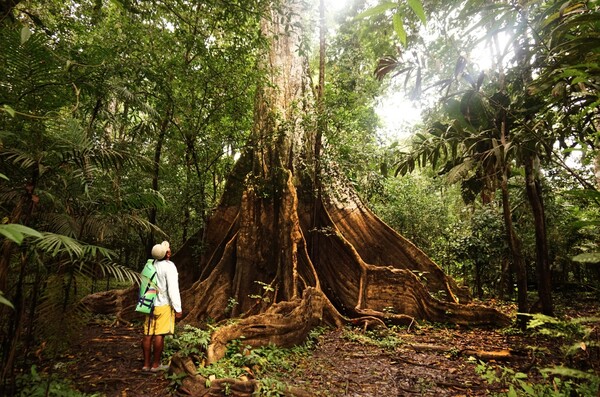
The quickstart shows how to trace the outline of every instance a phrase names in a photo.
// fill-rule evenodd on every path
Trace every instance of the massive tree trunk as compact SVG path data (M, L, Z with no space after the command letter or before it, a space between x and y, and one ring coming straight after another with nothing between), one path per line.
M267 61L271 82L260 89L256 101L255 126L249 151L238 161L219 206L207 225L205 245L210 253L200 260L201 278L184 293L185 323L200 324L209 318L217 321L230 317L245 317L244 322L221 329L214 336L217 346L211 347L211 360L219 359L227 341L244 334L246 342L257 345L275 341L291 344L301 342L308 327L320 322L337 325L349 322L378 319L382 323L408 323L418 319L465 324L506 324L509 320L497 311L479 306L467 305L470 299L466 289L460 287L420 250L386 225L367 208L332 164L320 165L333 182L326 186L316 186L313 167L315 140L318 135L316 126L307 128L301 121L305 112L311 110L303 64L297 52L299 36L284 26L286 19L274 16L263 22L263 33L273 38ZM303 15L297 10L287 15ZM289 4L287 12L298 5Z
M221 358L229 341L244 336L244 342L253 346L274 343L285 346L301 343L311 328L319 324L338 326L345 324L407 324L420 320L476 325L507 325L511 320L494 309L470 304L469 294L419 249L384 223L367 208L332 164L321 163L321 169L329 175L327 186L317 186L314 170L316 126L308 127L303 117L314 109L304 65L297 52L300 36L292 27L302 13L292 1L283 11L289 18L281 18L274 13L263 21L262 32L273 39L265 64L270 81L258 90L255 106L255 122L249 149L235 165L220 203L203 231L197 233L183 248L197 244L202 237L206 252L196 266L178 252L175 258L183 285L190 281L186 277L197 272L201 277L182 293L185 324L202 325L207 319L217 321L239 316L240 321L220 328L214 332L208 354L209 363Z

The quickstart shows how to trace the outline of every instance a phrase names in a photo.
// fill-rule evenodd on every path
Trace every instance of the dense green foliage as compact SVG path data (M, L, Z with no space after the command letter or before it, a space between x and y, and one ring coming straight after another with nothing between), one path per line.
M490 385L499 384L509 392L493 394L511 397L522 396L554 396L558 397L575 395L580 396L596 396L600 386L600 376L592 370L581 370L560 366L555 366L551 368L540 369L541 381L532 381L526 373L520 372L494 364L481 362L477 367L477 371ZM556 338L557 342L562 344L565 358L575 361L587 358L586 349L597 347L598 343L589 336L593 333L593 324L599 318L581 318L573 320L561 320L540 314L533 314L528 328L533 335L538 334Z
M427 106L424 127L418 127L408 146L390 147L394 154L385 156L384 167L402 175L427 166L450 183L459 183L464 202L472 210L454 212L461 220L449 219L444 228L434 221L432 230L453 230L451 239L434 231L435 237L447 241L448 248L456 241L459 251L448 249L439 252L426 243L421 246L446 265L457 262L465 280L480 296L484 289L505 293L512 288L511 262L519 280L520 298L525 297L528 283L539 291L543 312L552 313L550 280L597 288L598 283L597 236L593 227L598 225L598 179L591 171L598 168L598 64L597 37L600 25L598 3L594 1L568 1L532 3L486 2L474 0L465 2L426 3L426 22L389 1L360 14L372 24L371 41L387 40L398 44L398 51L378 54L377 77L404 81L407 95L420 99ZM414 231L426 227L398 223L398 211L408 213L410 204L403 200L408 206L396 211L382 204L380 214L419 242L428 241L428 234L414 235ZM399 33L396 20L399 13L409 21ZM432 220L420 213L412 215L417 225L420 219ZM519 301L520 310L528 310L528 303Z
M303 345L290 348L282 348L272 345L255 348L245 343L243 339L236 339L228 344L225 357L218 361L207 366L200 366L199 374L207 379L209 384L211 379L237 379L241 377L256 378L259 386L253 395L258 397L277 396L284 396L287 387L283 380L288 372L292 370L298 360L309 355L316 345L319 335L323 332L323 328L314 328ZM165 352L168 356L179 354L190 357L199 363L205 358L203 354L210 341L210 336L213 329L203 330L188 325L180 329L173 338L167 338ZM178 379L172 379L176 383Z
M215 205L235 157L244 145L252 124L254 90L261 78L255 62L265 43L257 29L264 5L260 1L244 3L244 7L216 2L189 6L178 2L22 1L0 14L0 178L0 217L4 242L0 256L0 289L6 310L0 309L0 351L3 377L12 373L18 350L22 360L44 340L48 354L69 343L69 330L85 319L76 302L85 294L115 285L115 280L133 283L153 242L168 238L175 249L202 227L207 215ZM23 225L40 233L24 240Z

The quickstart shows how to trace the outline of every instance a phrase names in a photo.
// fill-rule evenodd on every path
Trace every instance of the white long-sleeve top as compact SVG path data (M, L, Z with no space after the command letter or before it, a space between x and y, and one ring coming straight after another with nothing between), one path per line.
M168 260L161 260L154 263L157 274L156 280L156 284L158 291L154 306L161 306L170 305L178 313L182 311L178 280L178 272L174 263Z

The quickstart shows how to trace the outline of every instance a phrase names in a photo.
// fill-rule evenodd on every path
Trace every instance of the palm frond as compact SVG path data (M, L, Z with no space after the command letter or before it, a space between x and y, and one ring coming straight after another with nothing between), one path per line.
M80 235L80 227L76 220L71 216L67 213L63 212L56 213L44 214L40 216L40 220L41 218L47 226L45 231L48 232L55 233L59 235L67 236L71 238L76 238L76 236Z
M123 282L127 282L139 284L140 278L139 272L137 272L125 266L112 262L107 261L103 261L98 264L100 270L105 277L112 277L119 281Z
M131 103L134 107L138 108L143 112L155 117L159 116L159 114L154 107L150 106L148 103L143 101L144 97L136 94L132 92L126 87L121 84L115 83L111 84L112 92L116 94L116 98L120 99L125 102Z
M99 255L107 258L111 258L117 255L111 250L103 247L81 243L75 239L68 236L47 232L42 233L42 237L35 241L35 247L40 250L53 257L61 255L67 255L71 258L81 260Z
M151 231L155 232L159 235L165 235L164 231L156 225L150 222L144 217L133 214L125 214L120 217L120 221L124 224L129 225L132 229L137 230L142 230L147 232Z
M21 244L26 237L42 237L42 235L37 231L26 226L19 224L0 224L0 234L16 243Z
M122 199L122 204L125 209L151 209L149 208L159 209L164 208L166 204L166 200L164 196L159 192L151 189L144 189L143 191L132 193L125 195Z
M145 164L145 159L137 153L126 150L111 148L101 145L90 138L79 120L74 119L70 117L61 117L48 121L46 124L48 134L54 138L55 143L54 150L60 157L61 164L72 163L81 169L86 178L96 175L96 169L92 167L95 166L102 171L108 171L121 168L127 165L136 165Z
M39 160L33 153L28 153L24 151L17 149L10 149L12 150L7 150L2 153L2 156L6 158L6 161L11 163L16 166L24 170L32 169L36 166Z
M100 278L113 278L119 282L138 283L140 278L138 272L133 270L128 267L115 262L109 259L104 259L100 261L80 261L75 267L75 275L82 279L93 280Z
M0 84L0 96L6 104L19 113L38 118L46 117L48 113L61 108L71 99L70 87L66 82L68 75L59 58L52 52L52 46L48 45L48 37L42 33L33 33L25 42L21 41L20 30L6 28L2 30L3 40L3 48L0 55L0 74L4 76L3 81L10 81L10 84Z

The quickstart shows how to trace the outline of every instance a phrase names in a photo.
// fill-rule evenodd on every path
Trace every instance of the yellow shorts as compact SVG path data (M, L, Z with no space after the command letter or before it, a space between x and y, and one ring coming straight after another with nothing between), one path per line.
M144 326L144 335L160 335L173 334L175 325L175 313L170 305L154 307L152 315L147 315Z

